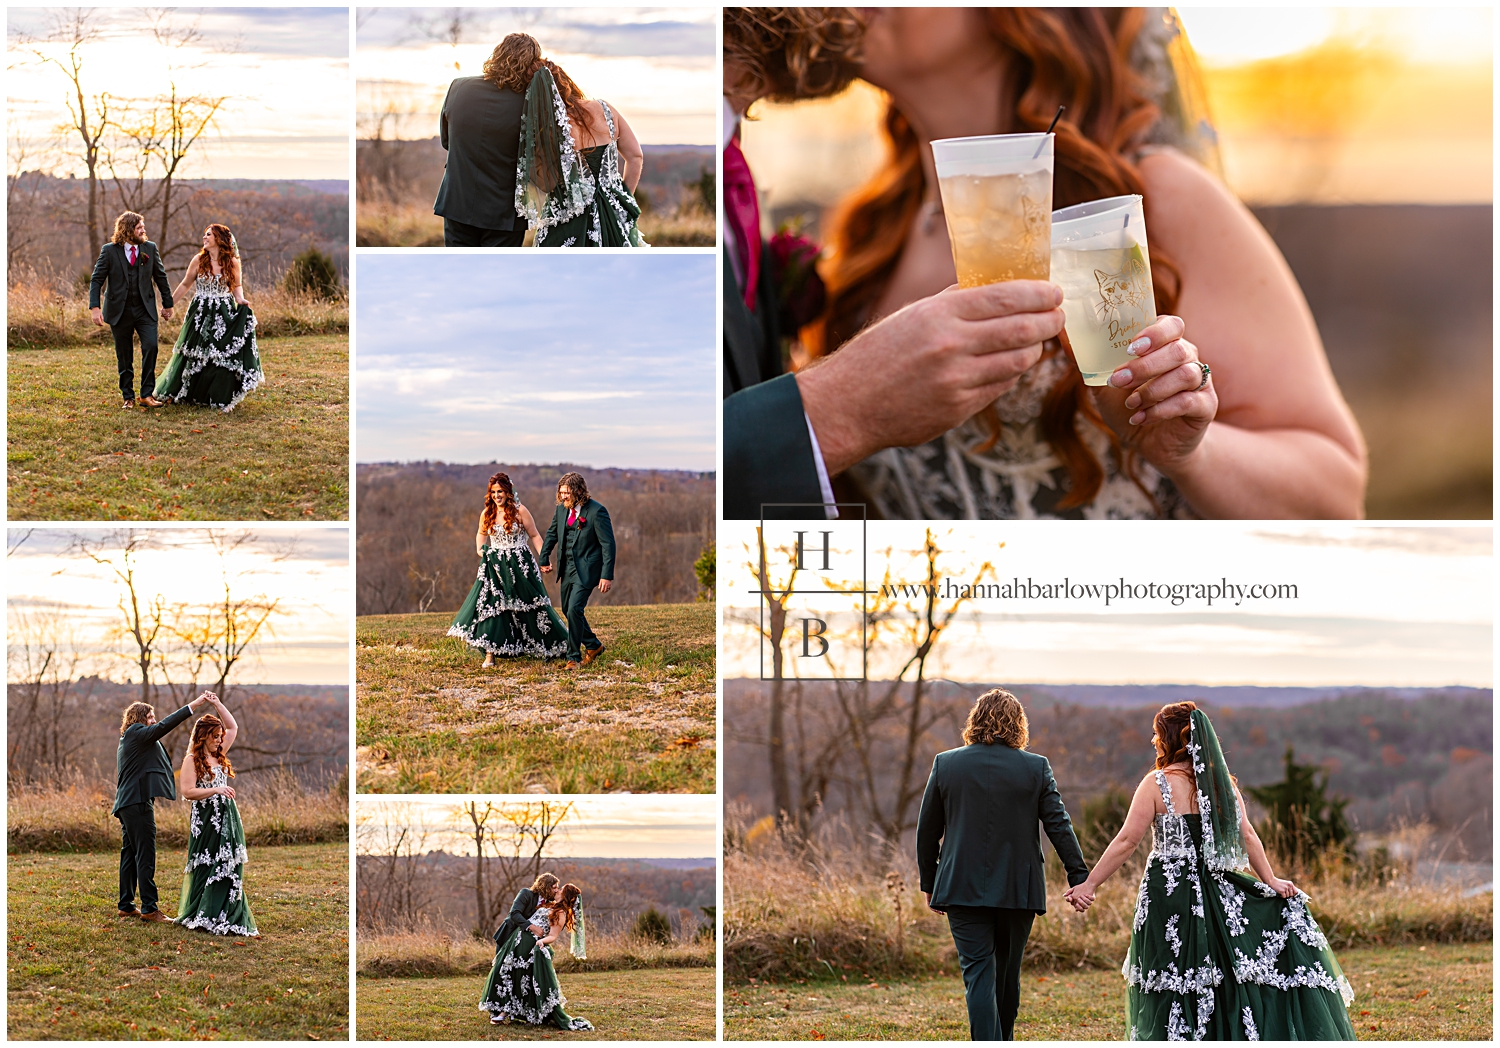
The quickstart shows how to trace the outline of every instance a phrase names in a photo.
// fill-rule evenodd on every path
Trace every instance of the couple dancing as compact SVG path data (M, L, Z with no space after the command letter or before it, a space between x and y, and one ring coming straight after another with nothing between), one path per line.
M259 935L244 892L243 867L248 860L244 832L234 799L233 768L227 754L236 739L239 727L216 694L206 693L159 721L151 704L134 701L123 711L117 755L117 791L112 814L120 821L122 842L119 871L119 917L171 923L216 934L255 937ZM162 739L205 705L213 709L195 722L189 746L180 766L181 794L192 803L189 820L190 840L176 919L160 911L155 881L156 850L155 797L176 798L173 773ZM138 889L141 908L135 907Z
M496 656L550 659L566 656L569 671L592 664L605 649L586 621L585 609L594 589L606 595L614 584L615 542L609 514L604 506L590 497L584 477L573 471L559 479L554 514L544 540L527 508L517 500L510 477L501 471L491 475L476 537L476 550L482 560L476 580L447 633L485 652L484 668L493 668ZM565 625L553 608L542 578L553 571L553 548L558 551L557 573Z
M90 280L89 302L93 323L111 328L115 344L119 385L125 409L136 408L133 339L140 338L141 369L139 404L155 408L171 403L192 403L229 412L264 380L257 348L255 316L243 294L241 261L235 236L226 226L214 223L205 228L198 251L175 290L170 287L159 247L149 240L144 217L128 210L117 218L111 241L101 249ZM159 317L171 322L175 304L191 286L194 294L161 381L156 380ZM159 315L155 291L162 292Z
M449 154L433 213L443 217L445 247L522 247L529 222L536 247L648 247L636 226L641 211L633 195L643 170L644 152L624 117L602 100L589 99L561 67L542 56L541 44L525 33L512 33L496 46L479 76L452 80L440 116L440 141Z
M1315 323L1291 269L1256 220L1213 173L1212 138L1194 111L1189 53L1170 8L724 8L724 514L740 520L768 515L826 516L831 502L865 503L870 515L895 519L1078 518L1352 518L1361 516L1367 469L1364 441L1329 366ZM1135 334L1133 359L1100 387L1086 387L1063 336L1062 290L1050 280L1019 280L959 289L931 145L935 139L1046 132L1063 105L1055 130L1054 209L1130 193L1143 196L1157 321ZM738 131L758 101L789 102L838 94L857 76L885 92L885 161L822 222L819 295L785 291L793 270L763 238L758 191Z
M1228 1040L1355 1039L1346 1009L1354 994L1298 887L1276 876L1245 810L1208 716L1192 702L1165 705L1154 718L1155 769L1141 780L1121 830L1089 871L1045 757L1024 752L1030 734L1024 707L1011 693L996 688L977 699L963 733L966 746L937 755L920 810L916 844L921 887L932 910L947 916L962 968L973 1040L1012 1039L1020 998L1020 967L1033 918L1047 906L1038 823L1063 861L1071 888L1063 895L1080 914L1089 908L1100 885L1122 866L1150 827L1153 845L1141 880L1124 975L1126 986L1125 1030L1129 1040Z
M569 934L569 949L574 958L585 959L585 934L580 889L572 883L562 884L552 873L541 873L529 889L522 889L514 899L510 912L493 935L497 950L478 1009L489 1014L491 1025L520 1021L535 1025L552 1025L564 1031L586 1031L595 1029L587 1019L569 1016L552 961L552 946L565 932Z

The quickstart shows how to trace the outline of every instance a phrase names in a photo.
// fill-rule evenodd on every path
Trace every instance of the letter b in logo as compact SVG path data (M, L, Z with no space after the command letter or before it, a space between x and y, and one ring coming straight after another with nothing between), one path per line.
M825 656L829 650L829 644L824 635L827 630L827 624L825 620L814 618L802 618L803 636L802 653L803 657L817 658ZM811 646L814 641L821 647L816 653L811 650Z

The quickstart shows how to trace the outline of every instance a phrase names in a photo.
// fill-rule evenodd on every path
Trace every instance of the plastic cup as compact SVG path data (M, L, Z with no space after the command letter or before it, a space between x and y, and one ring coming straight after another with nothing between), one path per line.
M947 226L960 286L971 287L1013 279L1049 279L1050 239L1054 136L1048 132L935 140L932 145Z
M1115 369L1133 359L1124 350L1156 317L1145 223L1140 195L1126 195L1083 203L1051 213L1051 276L1064 292L1065 331L1086 385L1104 386Z

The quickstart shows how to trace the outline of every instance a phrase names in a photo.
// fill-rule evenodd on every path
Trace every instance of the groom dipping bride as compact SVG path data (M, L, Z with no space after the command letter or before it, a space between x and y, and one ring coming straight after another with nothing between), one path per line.
M1025 752L1030 730L1024 708L1015 695L998 688L978 697L962 734L966 746L937 754L922 802L915 841L921 888L933 912L946 915L962 967L972 1040L1012 1040L1020 1001L1020 967L1034 917L1046 912L1046 890L1038 825L1044 827L1067 872L1070 887L1063 897L1081 914L1092 905L1097 888L1129 858L1150 826L1153 844L1141 881L1125 968L1127 1037L1131 1040L1355 1039L1346 1010L1354 995L1298 887L1276 876L1245 810L1208 716L1192 702L1165 705L1154 718L1155 768L1141 780L1122 828L1090 872L1087 867L1046 757Z

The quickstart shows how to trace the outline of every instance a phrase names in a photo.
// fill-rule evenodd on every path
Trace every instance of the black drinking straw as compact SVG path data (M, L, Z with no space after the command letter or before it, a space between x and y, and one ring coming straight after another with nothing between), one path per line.
M1065 105L1060 105L1056 113L1045 134L1051 134L1061 116L1065 110ZM1034 157L1040 155L1042 145L1039 145L1037 152Z

